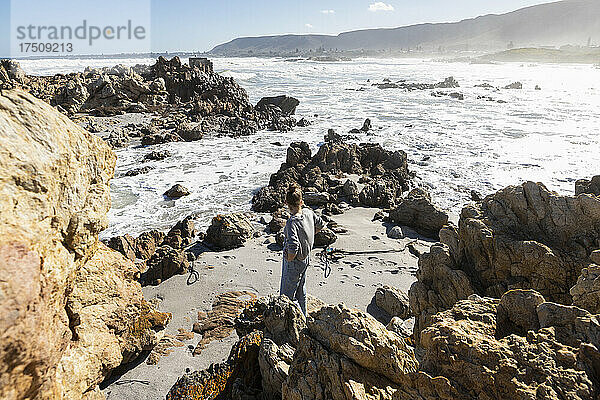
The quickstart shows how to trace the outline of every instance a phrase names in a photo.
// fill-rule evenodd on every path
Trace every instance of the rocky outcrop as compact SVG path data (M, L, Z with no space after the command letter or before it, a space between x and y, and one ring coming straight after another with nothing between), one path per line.
M413 228L419 233L432 238L439 239L439 232L448 222L448 215L431 202L431 198L428 192L422 189L413 189L406 198L401 199L397 207L390 211L389 217L393 222Z
M296 99L285 96L264 99L255 107L250 103L246 91L231 78L224 77L199 64L187 65L177 57L168 60L160 56L154 65L137 65L133 67L118 66L96 69L87 68L83 73L58 74L53 76L26 76L15 61L1 59L0 70L0 88L20 87L67 114L84 113L96 116L111 116L126 113L153 113L157 115L142 135L142 144L149 145L182 140L187 141L200 140L206 133L219 133L233 136L248 135L262 129L288 130L296 126L296 120L291 116L299 103ZM126 131L106 137L116 147L126 145L128 138Z
M307 143L301 143L292 143L288 149L286 161L281 167L279 171L271 176L269 185L260 189L253 198L253 210L260 212L273 212L283 207L285 192L288 186L293 183L300 185L306 193L314 193L311 198L319 198L319 205L328 204L337 204L343 201L356 205L371 207L392 207L407 188L412 175L408 170L406 154L401 151L387 151L377 144L348 144L340 142L328 142L321 146L313 157ZM355 183L348 184L349 178L339 178L345 174L363 175L364 186L360 192Z
M559 341L555 329L550 327L536 331L531 330L524 336L512 334L500 339L496 339L496 316L498 304L498 299L482 298L475 295L457 303L449 310L435 316L430 327L423 331L421 341L425 352L423 358L422 369L432 376L446 376L464 399L486 398L491 399L531 399L535 398L556 399L594 399L596 391L588 375L581 367L576 349Z
M584 179L576 181L575 188L575 195L584 194L593 194L600 197L600 175L597 176L595 176L589 180Z
M254 234L254 229L248 215L241 213L235 213L227 215L219 215L213 218L204 238L204 242L212 248L216 250L228 250L240 247Z
M154 311L143 299L141 288L136 281L139 271L126 259L99 243L97 234L107 226L106 214L110 206L109 183L114 171L115 155L102 141L79 128L48 105L19 90L4 90L0 95L0 192L0 272L4 278L0 283L0 357L0 397L4 399L37 398L81 398L88 395L101 396L97 386L113 368L151 347L156 341L156 331L168 321L169 315Z
M382 83L375 83L371 85L382 89L403 89L409 91L420 90L441 89L456 88L460 87L459 83L452 77L448 77L442 82L432 84L424 83L416 83L412 82L408 83L404 81L393 82L389 79L384 79Z
M599 247L600 233L600 201L596 196L584 195L573 197L561 196L547 190L542 184L528 182L518 186L511 186L485 198L481 203L466 206L462 211L458 230L444 229L444 241L448 245L436 245L419 260L418 281L410 289L411 309L416 318L415 333L418 339L419 332L428 325L428 318L435 313L451 308L456 301L461 300L474 293L484 296L499 298L507 291L513 289L532 289L538 291L548 300L569 305L574 300L569 291L576 283L579 276L591 263L590 254ZM575 289L574 294L581 298L580 293L587 291ZM582 281L580 287L590 286Z
M188 189L180 184L176 184L173 186L164 193L164 197L165 196L170 199L178 199L182 197L188 196L190 193L189 189Z

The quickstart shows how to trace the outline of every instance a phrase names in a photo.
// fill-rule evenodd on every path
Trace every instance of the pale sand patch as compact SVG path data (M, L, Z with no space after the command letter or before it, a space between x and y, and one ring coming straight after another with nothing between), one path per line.
M162 299L159 308L174 315L165 332L177 335L179 327L190 331L199 311L209 312L216 295L230 291L248 290L263 296L278 293L281 270L281 253L265 243L269 236L264 234L248 242L244 247L230 251L201 254L193 266L199 275L198 281L192 285L187 285L188 275L172 277L156 287L146 287L143 292L148 299L156 297ZM391 285L406 291L415 280L418 259L407 251L395 253L346 256L336 263L331 263L332 273L328 279L324 279L322 265L318 255L319 249L312 252L312 265L307 274L307 293L330 304L343 303L366 311L377 287ZM171 387L187 368L191 371L207 368L210 364L225 360L233 343L238 339L234 332L228 338L210 343L200 356L192 356L193 349L201 337L196 333L193 339L185 341L186 347L175 348L169 356L161 358L157 365L146 365L145 360L119 377L103 390L108 399L124 399L135 400L164 398ZM378 209L354 208L332 218L348 230L348 234L340 234L334 248L350 251L372 251L403 248L406 243L419 238L419 248L426 249L431 243L406 228L407 238L400 240L389 239L386 235L386 226L380 221L370 221Z

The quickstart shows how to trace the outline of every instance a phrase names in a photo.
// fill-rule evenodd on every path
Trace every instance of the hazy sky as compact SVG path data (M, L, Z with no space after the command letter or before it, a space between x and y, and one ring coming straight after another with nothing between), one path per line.
M224 0L141 0L151 11L151 46L153 51L200 51L209 50L216 45L241 36L254 36L289 33L318 33L335 34L345 31L364 28L393 27L426 22L449 22L491 13L504 13L526 6L548 2L541 0L372 0ZM77 1L71 0L13 0L22 10L25 4L33 13L43 13L44 19L51 20L56 24L72 23L83 15L89 15L91 19L98 14L98 7L105 7L105 15L117 18L136 18L136 11L129 6L130 0ZM10 0L0 0L0 56L7 50L9 38L14 36L15 26L10 31Z

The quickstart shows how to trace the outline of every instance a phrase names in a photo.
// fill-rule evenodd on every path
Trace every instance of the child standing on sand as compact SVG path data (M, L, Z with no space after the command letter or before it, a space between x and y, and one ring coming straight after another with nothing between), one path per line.
M313 213L311 209L303 207L302 192L300 187L296 185L290 185L286 195L286 202L291 214L284 228L284 235L285 239L283 253L282 273L280 289L280 295L285 295L297 303L302 312L306 317L306 273L310 260L310 253L314 244L314 237L324 226L324 221Z

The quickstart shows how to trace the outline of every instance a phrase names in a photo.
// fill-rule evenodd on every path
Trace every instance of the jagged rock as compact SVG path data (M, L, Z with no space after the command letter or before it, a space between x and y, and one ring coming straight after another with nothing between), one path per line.
M448 378L454 387L464 394L458 398L519 399L544 398L551 399L567 398L572 399L593 399L595 391L593 385L586 373L578 368L575 350L558 342L552 329L543 329L536 332L530 331L526 337L511 335L499 340L495 338L497 299L482 298L475 295L466 300L460 301L451 309L435 316L430 327L423 331L421 341L425 351L421 368L432 376L443 376Z
M150 231L142 233L135 241L136 253L136 257L143 260L147 260L153 255L157 248L161 246L165 238L165 233L155 230Z
M265 111L269 106L273 106L277 107L282 111L284 115L291 115L295 114L296 107L301 103L297 99L288 96L282 95L283 96L269 97L265 97L260 100L256 105L256 109L260 111Z
M570 289L570 293L573 299L573 305L587 310L595 314L600 314L600 266L596 264L593 264L586 268L583 268L576 284Z
M448 215L432 203L429 195L424 189L413 189L406 198L402 199L396 208L390 211L390 219L396 223L414 228L418 232L426 236L434 238L439 238L439 232L442 227L448 223Z
M540 294L532 290L521 290L517 289L506 292L501 298L497 308L497 317L496 338L502 338L512 334L516 334L520 336L526 336L528 331L535 331L539 330L540 326L537 314L537 306L543 303L546 300Z
M370 131L372 127L371 121L368 117L364 122L362 127L359 129L353 129L348 133L355 134L366 133Z
M575 195L586 194L593 194L600 197L600 175L597 176L595 176L590 180L586 180L584 179L576 181L575 188Z
M362 367L386 377L395 383L401 383L403 375L417 370L418 364L411 347L409 347L403 339L388 331L380 323L370 316L360 311L347 308L343 305L323 307L311 316L307 324L311 336L330 350L337 353L343 354Z
M325 192L307 192L303 194L303 200L306 205L313 207L319 207L328 204L331 200L329 193Z
M390 330L398 335L403 338L409 338L412 334L412 333L406 326L405 321L398 317L393 317L390 321L386 326L386 329Z
M485 198L481 203L468 205L462 211L458 231L458 243L452 243L453 253L434 261L431 255L419 261L420 268L430 271L452 271L454 277L447 276L442 279L446 287L439 287L434 283L441 277L421 272L417 273L418 282L410 289L411 308L416 317L415 336L428 324L428 316L451 307L457 301L472 293L498 298L510 289L532 289L541 293L547 300L564 304L572 304L572 298L569 291L575 284L583 269L590 266L589 254L599 247L600 231L600 198L582 195L575 197L560 196L547 190L542 184L527 182L519 186L511 186ZM470 288L456 293L446 294L448 288ZM439 246L433 246L432 250L439 254ZM433 261L438 265L432 266L428 261Z
M211 365L207 370L186 374L177 381L170 390L165 399L169 400L200 399L215 399L219 398L230 399L253 399L261 393L261 376L259 372L258 357L259 348L263 335L262 331L254 331L238 341L231 350L229 357L225 363Z
M172 156L171 152L167 150L162 150L158 151L153 151L149 153L144 156L144 160L151 161L160 161Z
M253 198L253 210L260 212L272 212L284 206L285 192L290 184L298 184L308 193L316 191L329 194L331 203L339 202L342 191L352 192L352 202L366 206L386 207L394 203L404 190L408 189L408 182L411 177L407 166L406 153L399 151L393 152L387 151L377 144L350 144L338 142L328 142L321 146L316 154L311 159L309 147L306 143L295 143L290 146L287 159L278 172L272 175L268 186L260 189ZM344 182L335 177L341 173L355 174L378 177L370 186L365 187L358 196L358 187L353 188L351 183L344 188Z
M47 104L19 90L3 90L0 97L0 181L3 195L0 201L0 269L3 279L0 283L0 356L3 361L0 368L0 398L81 398L85 395L99 394L98 385L113 368L126 361L154 342L155 329L169 319L163 312L153 316L153 323L144 319L145 308L141 288L136 282L137 268L117 253L98 243L98 233L107 227L107 213L110 207L109 182L113 175L116 157L103 141L80 128Z
M228 250L243 246L246 241L252 237L254 229L247 215L242 213L236 213L227 215L219 215L214 217L206 233L204 241L209 245L218 250Z
M306 321L301 311L291 300L284 296L278 297L272 296L260 300L263 309L264 336L261 343L258 358L261 371L263 395L268 399L280 399L282 386L287 379L289 368L296 348L300 339L300 333L306 326Z
M306 127L311 125L312 123L307 119L303 117L297 122L297 126L300 127Z
M595 264L600 265L600 250L595 250L591 252L590 256L590 260Z
M165 327L171 317L170 313L157 312L144 300L137 279L140 271L118 253L100 244L89 261L84 264L74 281L74 288L67 301L66 310L71 319L77 322L72 329L75 340L71 341L59 363L56 376L57 382L62 388L66 398L78 398L84 388L99 384L110 371L121 364L130 362L144 351L152 349L158 342L157 331ZM117 337L114 332L122 332Z
M434 314L451 308L457 301L465 299L472 295L475 291L466 273L459 269L448 247L443 244L434 244L428 253L423 254L418 260L417 282L413 283L409 291L409 299L411 314L415 316L415 324L414 333L418 343L421 330L430 325L431 318Z
M128 259L132 261L136 260L136 241L129 233L124 235L110 238L107 244L110 248L121 253L123 255Z
M400 290L386 285L377 289L374 296L375 302L376 305L392 317L398 317L402 319L406 319L410 317L409 300L408 295Z
M189 246L196 235L195 223L191 217L187 217L173 226L169 231L164 239L164 243L167 244L176 249L180 249Z
M306 142L292 142L288 148L287 153L286 160L286 164L291 167L295 166L299 164L305 164L309 162L311 158L311 150Z
M272 218L268 225L270 232L275 234L281 231L285 227L287 220L290 216L290 214L287 210L282 208L273 213L272 214Z
M387 329L373 318L357 310L352 310L342 305L322 307L309 318L307 330L303 332L289 372L289 377L283 387L283 399L345 399L349 398L382 399L390 399L396 388L407 376L417 370L418 363L411 348L406 344L405 340Z
M176 199L189 195L190 193L189 189L188 189L183 186L179 184L175 184L175 185L165 192L164 195L165 196L171 199Z
M522 89L523 87L522 83L520 82L514 82L510 84L505 86L504 89Z
M131 177L143 174L145 174L154 169L153 167L149 166L143 166L145 167L141 167L137 168L127 171L124 175L128 177Z
M175 275L187 273L189 267L189 263L185 254L182 250L175 249L170 246L165 245L156 249L156 250L148 260L146 263L147 271L141 276L141 280L144 285L156 285L165 280Z

